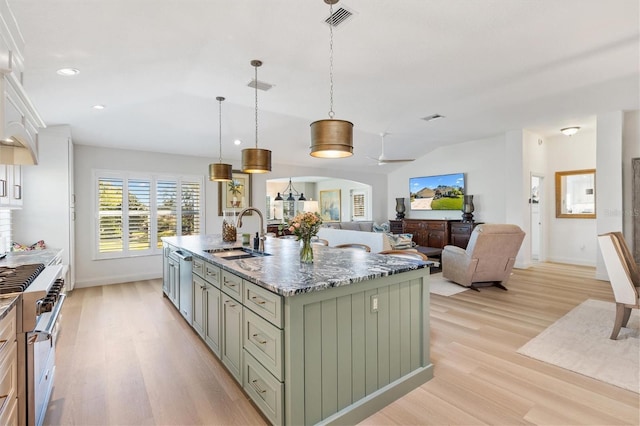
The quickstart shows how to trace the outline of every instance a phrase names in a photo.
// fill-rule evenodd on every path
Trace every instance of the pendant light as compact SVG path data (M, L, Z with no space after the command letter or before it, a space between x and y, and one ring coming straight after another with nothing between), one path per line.
M242 150L242 171L246 173L265 173L271 171L271 151L269 150L258 148L258 86L257 69L262 65L262 61L258 60L252 60L251 64L255 69L255 78L254 82L255 88L255 130L256 134L255 139L255 148L249 148Z
M209 164L209 181L232 181L232 165L222 163L222 127L221 123L222 117L222 109L221 105L225 98L219 96L215 99L219 102L219 162L215 163Z
M333 5L340 0L324 0L330 7L330 74L330 102L329 119L319 120L311 123L311 156L321 158L343 158L353 155L353 123L343 120L334 119L333 102L333 30L334 22Z

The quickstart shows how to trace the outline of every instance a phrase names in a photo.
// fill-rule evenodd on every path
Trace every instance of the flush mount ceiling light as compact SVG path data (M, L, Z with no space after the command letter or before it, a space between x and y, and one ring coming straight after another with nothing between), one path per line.
M78 69L74 68L61 68L56 71L58 75L65 76L74 76L79 74L80 72Z
M219 103L219 162L215 163L209 164L209 181L232 181L232 165L222 163L222 127L221 123L222 117L222 109L221 105L225 98L219 96L215 98Z
M580 127L574 126L572 127L570 127L564 128L560 130L563 134L567 136L571 136L577 133L580 129Z
M256 134L255 139L255 148L242 149L242 171L246 173L265 173L271 171L271 151L269 150L258 148L258 86L257 69L262 65L262 61L258 60L252 60L251 64L255 69L255 130Z
M353 155L353 123L343 120L334 119L333 102L333 28L335 24L333 9L333 4L335 4L340 0L323 0L330 8L330 65L329 69L330 85L330 98L329 119L319 120L310 124L311 130L311 150L310 155L319 158L343 158Z
M105 109L105 106L101 104L96 104L98 105L94 105L93 104L92 109L98 110L102 110Z

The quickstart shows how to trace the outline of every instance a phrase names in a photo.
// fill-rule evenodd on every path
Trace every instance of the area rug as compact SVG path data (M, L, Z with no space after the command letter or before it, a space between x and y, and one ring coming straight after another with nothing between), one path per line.
M615 303L588 299L568 313L519 349L518 353L534 358L637 393L640 393L640 316L637 309L633 311L626 328L622 328L616 341L609 339L613 326L615 315Z
M441 273L430 274L429 279L430 293L437 294L443 296L451 296L468 290L468 288L458 285L444 278Z

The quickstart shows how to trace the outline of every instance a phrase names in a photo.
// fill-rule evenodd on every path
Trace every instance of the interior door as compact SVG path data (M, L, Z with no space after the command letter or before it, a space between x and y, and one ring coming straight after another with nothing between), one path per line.
M541 175L531 174L530 187L531 192L530 197L531 231L531 254L532 260L537 262L544 261L543 227L544 221L544 212L543 181L544 177Z

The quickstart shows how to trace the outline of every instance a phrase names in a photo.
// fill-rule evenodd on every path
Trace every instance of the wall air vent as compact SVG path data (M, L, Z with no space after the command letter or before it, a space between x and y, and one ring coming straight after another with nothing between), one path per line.
M255 89L257 88L258 90L267 91L271 89L274 85L264 82L262 82L258 80L253 79L246 85L249 87Z
M438 119L445 118L445 117L439 114L433 114L422 118L421 119L425 121L430 121Z
M353 12L343 7L339 7L333 14L326 18L324 22L330 26L333 21L333 27L336 28L347 20L355 14Z

